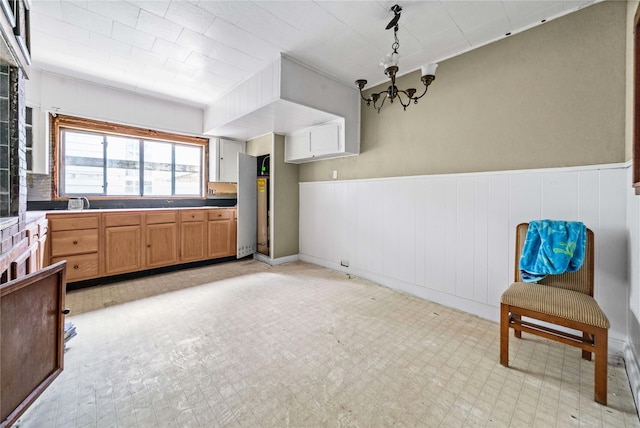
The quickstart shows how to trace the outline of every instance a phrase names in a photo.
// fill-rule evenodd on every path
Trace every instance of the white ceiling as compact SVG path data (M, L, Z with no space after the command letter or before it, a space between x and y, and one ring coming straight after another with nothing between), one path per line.
M92 0L65 1L55 0L32 0L31 43L33 64L36 68L133 91L205 107L243 80L275 60L281 52L349 85L359 78L365 78L373 85L386 80L378 64L381 58L392 50L393 32L384 29L393 15L389 8L397 2L403 8L399 32L400 74L415 70L425 63L440 61L514 33L592 4L595 0L543 1L506 0L500 1L221 1L205 0L150 0L146 1Z

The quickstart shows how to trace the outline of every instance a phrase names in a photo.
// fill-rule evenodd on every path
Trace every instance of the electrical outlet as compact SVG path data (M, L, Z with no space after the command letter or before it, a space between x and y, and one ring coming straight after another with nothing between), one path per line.
M341 266L345 267L349 267L349 261L345 260L341 260Z
M338 177L338 172L337 170L333 170L332 173L332 177L333 179L337 179Z

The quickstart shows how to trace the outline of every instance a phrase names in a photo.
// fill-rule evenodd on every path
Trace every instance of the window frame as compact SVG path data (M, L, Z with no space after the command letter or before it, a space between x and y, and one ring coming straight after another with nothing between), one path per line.
M205 199L206 188L208 173L208 138L183 135L94 120L57 114L51 120L51 131L53 142L52 198L52 200L66 200L77 195L62 193L63 187L64 157L62 151L62 133L63 129L73 130L83 132L91 132L145 140L173 143L180 145L198 146L202 148L200 195L166 195L162 196L86 194L91 199L117 200L128 199ZM172 188L176 187L173 177Z
M635 189L635 194L640 196L640 6L637 7L634 19L634 48L633 46L634 66L633 77L634 81L633 85L634 89L633 102L633 119L634 123L633 128L632 146L633 154L632 156L633 162L632 170L633 174L633 182L632 184Z

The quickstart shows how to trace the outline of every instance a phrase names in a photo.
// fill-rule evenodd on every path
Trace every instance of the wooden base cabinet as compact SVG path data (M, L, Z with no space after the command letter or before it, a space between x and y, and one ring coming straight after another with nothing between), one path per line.
M104 232L105 258L104 256L105 264L104 270L105 274L110 275L134 271L142 269L142 265L141 250L140 246L142 234L141 229L141 215L137 213L108 213L103 216Z
M67 260L67 278L68 282L126 273L196 261L233 256L236 252L236 209L197 209L132 210L96 212L88 211L77 213L52 213L47 215L50 221L49 233L51 237L48 249L49 262L54 263L61 260Z
M152 268L178 264L177 249L177 212L174 211L146 213L146 268Z
M203 260L207 258L206 243L206 235L205 210L190 210L188 211L181 211L180 216L180 261L185 262Z
M207 254L209 258L215 258L231 256L236 253L235 249L233 229L233 210L219 209L209 211L208 231L207 240L208 250Z

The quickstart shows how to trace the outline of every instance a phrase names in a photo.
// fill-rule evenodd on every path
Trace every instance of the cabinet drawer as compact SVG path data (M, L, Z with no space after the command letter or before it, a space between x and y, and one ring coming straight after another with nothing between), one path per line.
M152 224L169 223L176 222L176 212L166 211L168 212L162 212L146 213L146 224Z
M226 209L214 209L209 211L208 215L209 220L214 220L231 219L232 217L232 210Z
M92 254L88 254L62 257L55 257L51 259L52 264L62 260L67 260L66 271L66 278L68 282L70 282L98 277L98 256L97 252Z
M38 222L38 233L40 237L42 237L47 234L48 230L48 221L46 218Z
M98 229L98 215L91 215L89 216L81 216L65 218L66 217L60 217L50 218L50 227L51 231L73 231L81 229Z
M98 252L98 231L89 229L90 230L83 230L56 232L51 232L51 256L54 257L65 255L69 255L93 252Z
M35 242L39 239L38 225L37 223L28 224L25 230L29 245L33 244Z
M205 212L201 210L187 210L185 211L180 211L180 218L181 222L200 221L204 221L205 219Z
M124 213L122 214L104 214L103 221L105 227L122 226L137 225L141 225L141 215L138 213Z

